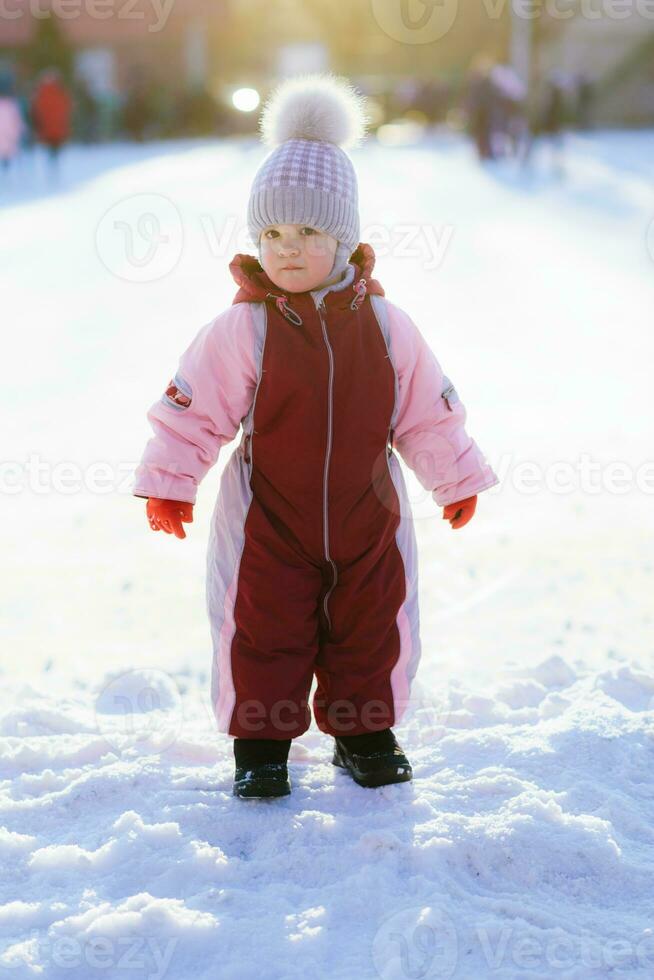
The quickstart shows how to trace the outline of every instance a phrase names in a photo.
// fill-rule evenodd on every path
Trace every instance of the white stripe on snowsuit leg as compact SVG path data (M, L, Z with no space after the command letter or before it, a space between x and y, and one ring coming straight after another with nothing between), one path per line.
M399 461L392 453L388 461L390 472L400 504L400 523L396 532L396 541L404 564L406 588L405 599L398 611L396 621L400 638L400 653L391 673L391 686L394 702L394 724L398 724L406 711L409 701L412 682L417 670L421 655L421 647L418 596L418 553L411 508L404 479Z
M253 496L249 483L249 468L239 447L230 458L222 475L220 489L212 517L207 556L206 595L213 645L211 700L219 732L228 733L236 698L231 661L231 649L235 630L234 608L238 589L239 569L245 541L244 526Z
M400 640L400 654L391 674L391 686L394 702L394 724L398 724L408 706L412 682L417 670L421 655L421 648L418 593L418 553L411 507L400 463L392 451L387 458L388 468L398 497L400 508L400 523L396 532L396 542L404 564L406 589L405 599L398 611L396 619ZM399 405L399 386L392 348L388 310L385 298L374 294L371 298L372 307L387 348L388 356L394 372L395 402L389 428L394 431Z
M245 459L242 445L234 451L222 474L220 488L212 516L206 566L206 600L211 630L213 650L211 681L211 700L219 732L228 733L236 699L232 670L231 654L232 642L236 629L234 611L238 591L240 563L245 543L244 527L253 496L250 484L253 462L251 437L248 444L249 462ZM252 318L255 362L257 366L258 383L249 413L242 421L244 434L251 435L255 402L262 377L262 367L267 325L265 303L253 303L249 305Z

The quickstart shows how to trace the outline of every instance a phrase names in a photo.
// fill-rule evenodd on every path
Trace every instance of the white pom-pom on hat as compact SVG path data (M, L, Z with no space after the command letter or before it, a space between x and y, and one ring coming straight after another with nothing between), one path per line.
M344 148L355 146L364 136L369 119L365 107L365 98L347 80L329 73L316 73L294 76L281 82L274 90L264 106L259 124L262 140L268 147L275 147L290 139L303 139L325 141Z

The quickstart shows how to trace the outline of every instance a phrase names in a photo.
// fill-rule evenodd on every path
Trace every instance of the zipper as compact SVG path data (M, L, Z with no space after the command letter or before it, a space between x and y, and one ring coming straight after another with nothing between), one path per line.
M330 562L333 572L333 582L323 601L323 607L326 618L331 631L331 621L328 610L328 600L337 582L337 571L336 566L329 554L328 492L328 474L331 451L333 428L333 379L334 365L333 352L328 339L325 320L323 314L326 308L322 299L318 307L324 340L328 350L330 366L329 381L328 422L328 432L327 449L325 459L323 486L323 526L325 559Z
M442 398L445 399L447 407L450 411L454 411L452 404L456 402L458 398L454 384L445 376L444 381L446 386L441 393Z

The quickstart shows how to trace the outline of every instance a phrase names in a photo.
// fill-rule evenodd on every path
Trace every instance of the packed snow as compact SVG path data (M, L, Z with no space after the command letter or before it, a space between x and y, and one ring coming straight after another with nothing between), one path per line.
M204 481L185 541L149 531L144 502L130 495L131 473L151 432L145 417L198 329L231 303L236 288L227 266L236 251L251 251L244 232L249 184L264 151L253 139L67 148L54 185L40 156L25 160L0 183L0 280L5 347L3 480L2 705L0 712L0 975L25 980L111 978L188 980L414 978L586 979L654 976L654 687L652 601L654 582L652 368L654 361L654 131L567 135L562 167L539 145L528 168L506 160L479 166L469 144L435 132L414 145L391 148L372 141L352 153L360 178L362 235L377 251L376 273L390 298L413 316L468 409L468 428L502 481L479 497L476 516L456 532L408 471L420 554L422 658L409 709L396 732L415 769L412 783L363 790L331 762L331 740L313 725L290 749L291 797L249 802L232 797L232 739L215 732L208 694L211 649L203 588L209 519L230 445Z

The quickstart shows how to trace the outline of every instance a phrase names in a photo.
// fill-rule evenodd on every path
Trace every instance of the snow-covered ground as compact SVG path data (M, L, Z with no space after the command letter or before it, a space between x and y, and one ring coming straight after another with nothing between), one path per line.
M210 639L204 604L204 566L209 519L229 446L204 482L186 540L150 532L143 502L130 495L131 474L150 432L145 416L199 327L230 303L236 289L227 267L235 251L250 251L243 224L249 186L263 150L252 140L68 149L57 187L48 187L42 160L27 161L0 186L0 312L4 345L0 765L0 976L19 978L219 980L322 978L581 978L654 976L654 676L652 626L654 583L654 487L652 365L654 361L654 132L569 135L563 177L550 171L546 148L537 149L529 171L499 162L480 168L466 143L434 134L418 145L392 149L373 143L353 153L360 179L362 237L377 250L376 274L390 298L412 314L468 408L468 428L501 478L501 485L481 495L473 522L455 532L409 473L419 546L423 654L411 706L397 733L414 766L413 783L365 791L331 765L330 739L313 727L291 747L292 796L274 801L239 801L232 796L232 739L215 733L208 698Z

